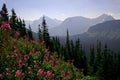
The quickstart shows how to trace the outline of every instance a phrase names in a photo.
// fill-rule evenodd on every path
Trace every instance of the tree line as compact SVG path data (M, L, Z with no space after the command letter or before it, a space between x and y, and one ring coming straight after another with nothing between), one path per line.
M44 40L46 44L46 47L50 49L51 51L56 53L60 58L64 57L64 60L71 63L76 67L82 72L83 72L84 75L89 75L95 77L96 77L100 80L119 80L120 78L120 54L118 53L116 53L112 51L108 48L107 44L105 44L103 49L102 50L102 45L101 41L97 41L97 44L95 48L95 45L90 45L89 54L88 51L84 51L87 49L84 49L80 41L80 39L79 39L74 42L73 41L69 39L69 33L68 29L67 32L66 41L64 45L62 45L61 46L60 41L58 37L50 37L49 33L48 32L48 27L46 23L45 17L43 17L42 28L42 32L40 29L40 24L39 27L39 32L38 30L39 37L39 41Z
M6 22L10 24L11 28L12 28L11 35L12 36L14 37L17 31L20 35L18 36L21 37L25 37L25 36L29 37L30 40L33 40L32 31L30 25L28 30L26 27L26 25L24 20L17 16L17 14L16 14L14 9L11 9L11 15L9 15L7 8L5 3L4 3L1 10L0 11L0 22L3 23L1 22ZM0 25L1 27L1 23Z

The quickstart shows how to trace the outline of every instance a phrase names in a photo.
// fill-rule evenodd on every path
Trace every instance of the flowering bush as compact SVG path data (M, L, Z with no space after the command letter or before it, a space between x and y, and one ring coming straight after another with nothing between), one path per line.
M0 29L3 30L11 30L11 28L9 22L5 22L3 21L1 26Z
M72 63L64 62L62 58L58 58L58 56L56 53L52 53L48 50L50 49L45 48L44 43L40 43L36 41L28 41L28 40L27 36L25 39L21 38L17 39L10 36L9 33L4 32L7 31L11 30L9 23L3 22L1 27L0 30L2 33L2 38L1 38L4 42L0 44L2 44L4 48L1 48L0 46L0 50L3 52L0 52L0 79L9 80L44 80L70 80L83 79L83 80L88 78L90 77L85 78L85 77L82 73L82 72L75 68ZM19 36L19 34L20 33L16 32L16 35ZM5 39L7 40L4 40ZM90 78L91 80L91 77Z

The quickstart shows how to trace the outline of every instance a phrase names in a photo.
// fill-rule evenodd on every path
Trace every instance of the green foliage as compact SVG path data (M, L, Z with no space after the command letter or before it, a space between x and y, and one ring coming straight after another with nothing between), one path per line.
M65 58L66 61L71 59L70 56L71 58L70 46L69 33L67 29L67 33L66 42L65 49L66 47Z
M51 54L48 49L46 49L44 45L39 43L35 41L27 41L26 43L26 39L20 38L22 39L15 39L11 37L6 39L10 40L8 42L11 47L6 46L8 45L3 46L5 47L4 50L5 52L3 53L7 55L5 56L4 56L3 60L0 61L1 68L0 69L0 74L2 74L2 78L1 76L0 79L9 79L7 80L16 79L40 79L44 79L44 80L49 78L50 79L54 80L65 79L65 80L72 79L80 79L84 77L84 75L80 72L76 73L76 69L77 70L72 64L65 62L60 58L56 57L59 55L55 54ZM37 75L37 74L40 68L41 69L45 72L51 72L52 72L53 76L48 76L47 73L44 75L46 75L45 77L41 77ZM23 74L19 74L19 77L14 75L17 75L17 71L22 71ZM43 76L42 75L45 73L39 75ZM9 50L6 49L10 48L9 49ZM6 37L5 35L4 37ZM2 54L1 56L3 56ZM41 62L42 60L42 64Z
M2 25L3 29L0 29L0 79L6 80L33 80L31 79L38 80L119 80L120 78L120 54L117 54L109 50L106 43L105 46L102 51L102 46L100 41L97 41L97 45L96 47L92 46L90 48L90 56L86 56L85 50L83 48L82 44L80 43L80 39L76 40L75 44L72 40L70 42L69 37L69 33L67 29L66 45L61 45L58 37L53 37L53 39L51 39L48 32L48 28L45 19L45 17L43 17L42 27L41 29L39 24L39 33L38 33L40 41L37 41L33 40L33 38L32 31L30 25L26 34L25 21L18 18L13 8L12 11L12 15L9 21L7 9L5 4L4 3L2 9L3 13L1 14L0 23L0 28L2 24L3 26L3 20L7 25L8 26L3 27ZM20 32L20 35L13 35L17 32ZM9 27L8 21L9 23L10 21L10 27L12 27L12 31Z
M8 21L9 20L8 16L8 12L5 2L2 7L2 13L3 11L2 17L2 21Z
M50 37L48 31L48 27L46 23L45 17L43 17L42 28L42 33L44 42L45 40L46 46L47 47L49 47L50 43Z
M42 37L43 39L42 32L39 24L38 27L38 35L40 42L43 40Z
M89 75L94 75L95 71L95 54L94 47L92 45L90 48L90 54L89 67L89 72L88 70L89 74L88 72Z
M31 27L30 26L29 24L29 30L27 32L28 36L30 40L33 40L33 36Z

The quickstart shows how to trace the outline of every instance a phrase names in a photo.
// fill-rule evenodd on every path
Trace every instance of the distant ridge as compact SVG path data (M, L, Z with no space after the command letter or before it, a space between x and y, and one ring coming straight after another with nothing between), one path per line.
M50 29L50 34L53 36L66 36L66 30L68 29L69 30L69 34L72 35L81 34L87 31L90 27L91 26L95 25L99 23L101 23L107 21L114 20L114 18L112 16L105 14L102 15L96 18L90 19L91 18L86 18L81 16L71 17L66 19L58 26Z

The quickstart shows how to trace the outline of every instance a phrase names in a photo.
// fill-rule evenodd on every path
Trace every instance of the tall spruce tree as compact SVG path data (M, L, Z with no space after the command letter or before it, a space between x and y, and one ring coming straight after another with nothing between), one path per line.
M80 40L79 38L76 42L75 47L74 60L74 65L79 69L83 71L84 75L88 74L87 73L87 59L85 53L86 52L82 49L82 45L80 44Z
M22 24L22 35L20 36L24 36L28 34L26 32L26 28L25 25L26 27L25 22L23 19Z
M97 46L96 50L97 50L96 54L95 63L95 67L94 68L96 74L101 63L101 55L102 57L101 52L101 42L99 41L97 41Z
M40 23L38 26L38 36L40 43L43 39L42 40L43 35L42 37L42 32L40 27Z
M70 60L71 58L70 50L70 46L69 33L67 28L67 32L66 41L65 48L66 46L66 58L65 56L66 60Z
M32 30L30 26L29 24L29 26L28 35L29 39L33 40L33 37Z
M11 25L11 27L13 30L17 30L17 26L16 28L17 24L17 19L16 21L17 17L17 16L14 10L14 9L11 10L12 14L12 15L10 19Z
M81 55L79 54L80 52L80 40L78 39L75 44L75 48L74 59L74 64L76 67L80 69L79 60L79 59Z
M74 56L75 50L75 46L73 42L73 40L71 40L70 44L71 42L71 59L74 60Z
M2 21L9 21L8 11L6 7L6 6L5 2L2 7L1 16L2 14Z
M95 71L94 68L95 70L95 53L94 46L90 46L90 56L89 60L90 58L89 63L89 75L94 75Z
M46 45L46 47L49 47L50 43L50 37L48 31L48 27L46 23L45 17L43 15L42 28L43 40L45 41Z

